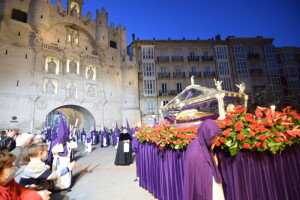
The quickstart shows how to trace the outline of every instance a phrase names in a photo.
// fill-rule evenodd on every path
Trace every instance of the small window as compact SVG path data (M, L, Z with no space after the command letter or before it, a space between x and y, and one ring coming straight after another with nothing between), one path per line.
M117 49L117 43L113 41L110 41L110 47L113 48Z
M13 10L12 11L11 19L12 19L22 22L27 23L27 13L25 12L23 12L15 9Z

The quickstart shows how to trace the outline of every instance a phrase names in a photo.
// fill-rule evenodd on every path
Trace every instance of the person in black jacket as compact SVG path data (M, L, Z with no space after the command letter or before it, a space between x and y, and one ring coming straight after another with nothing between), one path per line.
M116 154L115 163L115 165L130 165L132 162L133 161L132 156L132 145L131 143L132 139L130 135L125 128L121 134L120 134L118 146Z
M15 149L16 145L15 139L17 135L17 132L13 130L8 130L10 131L6 131L6 135L1 136L0 141L0 150L4 150L11 151L14 149Z

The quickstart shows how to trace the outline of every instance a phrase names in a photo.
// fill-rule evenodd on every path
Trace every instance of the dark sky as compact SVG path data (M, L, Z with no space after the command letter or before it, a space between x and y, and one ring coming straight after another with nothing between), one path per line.
M83 7L84 17L89 10L92 14L94 20L95 18L96 9L100 10L103 6L108 13L109 23L114 23L115 27L120 24L127 27L127 45L132 42L131 34L135 32L136 38L145 39L166 39L169 37L172 39L195 39L199 38L204 40L209 39L220 33L223 40L228 36L245 37L250 37L263 36L267 38L275 38L274 43L275 47L288 46L293 46L300 47L300 0L204 0L107 0L85 0ZM62 0L64 8L68 0ZM56 0L51 0L51 2L56 2Z

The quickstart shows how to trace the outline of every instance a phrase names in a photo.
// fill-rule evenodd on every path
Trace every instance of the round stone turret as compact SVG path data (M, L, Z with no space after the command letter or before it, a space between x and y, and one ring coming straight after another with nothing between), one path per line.
M102 8L100 14L98 10L97 9L96 24L97 22L96 29L96 43L98 47L100 50L105 51L108 47L108 29L107 25L108 21L108 13L104 10L106 9Z
M38 33L42 33L46 31L48 29L49 25L50 12L49 1L45 0L33 0L35 1L31 1L29 18L29 22L34 30L38 32Z

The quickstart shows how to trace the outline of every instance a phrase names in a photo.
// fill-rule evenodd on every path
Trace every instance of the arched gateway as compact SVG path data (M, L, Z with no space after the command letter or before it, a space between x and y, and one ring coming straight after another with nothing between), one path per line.
M61 106L54 109L48 113L43 124L43 127L54 127L58 126L60 112L63 115L67 123L68 127L71 125L73 126L76 125L77 130L82 130L83 127L85 130L89 130L93 127L96 127L96 122L94 116L86 108L76 105L63 105L65 106Z

